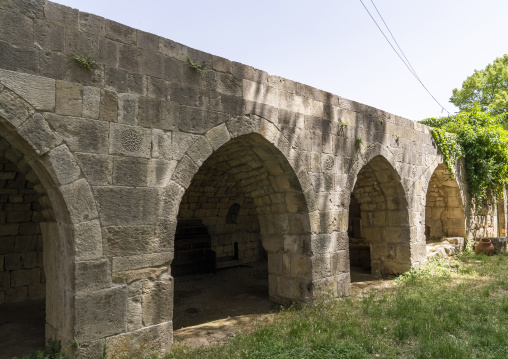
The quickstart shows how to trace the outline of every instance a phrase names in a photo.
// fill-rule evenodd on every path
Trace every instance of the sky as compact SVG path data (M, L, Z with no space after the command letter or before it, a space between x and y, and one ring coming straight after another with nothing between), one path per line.
M432 98L401 61L380 32L359 0L259 0L253 1L231 0L52 0L59 3L107 18L144 31L150 32L194 48L241 63L357 101L415 121L430 117L439 117L447 114ZM481 70L496 58L508 53L508 0L361 0L382 27L382 23L373 6L373 1L422 82L442 106L452 114L459 110L449 102L453 89L461 87L463 81L476 70Z

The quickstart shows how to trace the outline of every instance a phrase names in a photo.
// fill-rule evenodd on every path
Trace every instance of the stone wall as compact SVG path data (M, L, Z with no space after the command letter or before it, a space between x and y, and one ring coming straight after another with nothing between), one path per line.
M40 223L46 284L46 336L68 342L75 339L80 343L79 356L94 358L102 356L104 346L111 350L125 344L170 351L172 344L172 325L174 236L179 219L197 218L207 225L218 253L231 256L231 241L237 241L246 261L257 257L260 240L268 261L270 299L279 302L310 302L319 294L347 295L350 289L349 228L349 205L352 194L360 204L361 230L369 244L372 268L377 273L396 273L427 262L425 229L427 192L434 171L443 161L426 126L347 99L108 20L43 0L0 1L0 135L6 157L33 183L43 209L44 221ZM493 228L492 206L485 207L487 214L477 214L467 198L462 176L456 177L466 216L466 235L488 234ZM88 72L72 59L72 54L94 54L99 66ZM235 203L242 205L236 224L226 223L228 208ZM203 76L188 66L187 59L206 64L207 71Z
M507 197L506 188L503 192L503 197L504 198L498 199L498 207L497 209L499 221L499 235L503 237L507 237L507 228L508 220L507 213L508 215L507 206Z
M444 164L440 164L433 173L427 190L425 220L427 240L435 239L440 239L446 237L466 237L466 224L464 206L458 184L456 179L452 178L450 173Z
M45 298L45 280L43 268L42 249L42 236L39 224L42 218L41 206L38 200L39 195L33 188L33 184L29 182L15 164L4 158L0 158L0 288L0 304Z

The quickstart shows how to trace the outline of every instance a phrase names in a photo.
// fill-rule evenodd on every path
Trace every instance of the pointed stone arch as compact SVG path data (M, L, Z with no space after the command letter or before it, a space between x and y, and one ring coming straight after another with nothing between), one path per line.
M348 226L348 232L350 239L350 250L354 247L367 249L369 257L367 263L372 274L391 274L402 273L411 267L411 239L408 202L405 190L401 182L401 178L396 169L396 162L390 152L382 147L376 146L379 148L367 150L365 154L359 156L358 161L352 165L353 169L348 181L351 204L358 203L356 210L359 214L359 218L352 218L351 214L356 211L350 207L350 215ZM355 257L349 260L354 263Z
M282 303L295 301L303 303L312 299L312 261L310 257L310 240L311 236L308 201L315 202L310 186L310 181L304 168L298 168L298 156L287 140L274 124L260 117L252 115L233 119L211 129L191 145L177 165L166 192L160 212L159 232L169 237L174 237L178 217L182 218L187 210L182 203L186 202L196 187L200 192L204 188L229 188L243 197L242 208L248 210L254 222L258 221L258 233L263 249L268 253L269 293L271 300ZM215 226L215 219L222 215L224 220L219 220L221 227L227 214L227 206L233 203L226 202L225 208L219 215L215 208L208 211L201 211L205 222L211 227ZM238 198L234 197L231 201L238 202Z
M444 163L440 163L433 170L429 180L426 193L425 218L425 234L427 242L432 241L438 241L448 237L466 237L466 215L462 195L462 191L456 178L452 178L451 174Z
M75 338L84 342L84 336L76 329L90 324L94 320L86 315L76 316L89 301L88 297L90 284L86 277L88 270L96 265L102 256L102 239L97 209L92 191L73 155L59 134L52 130L46 120L42 111L54 111L55 80L24 74L17 74L4 71L0 81L4 86L0 86L0 132L1 154L15 164L19 171L30 182L38 193L38 200L42 207L42 214L39 224L42 232L43 264L46 281L46 316L45 333L46 339L52 338L60 340L65 345ZM98 277L111 278L107 271L107 266L98 267ZM26 87L27 81L33 82L34 88Z

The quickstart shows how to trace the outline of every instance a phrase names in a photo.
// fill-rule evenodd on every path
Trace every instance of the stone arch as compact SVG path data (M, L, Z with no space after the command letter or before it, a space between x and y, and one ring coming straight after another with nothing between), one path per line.
M374 151L368 151L356 164L363 164L360 168L353 166L355 171L350 176L349 184L354 186L350 191L349 205L357 203L357 208L350 208L350 217L348 223L348 232L350 239L350 256L363 255L353 250L366 251L370 258L366 262L364 253L364 260L359 262L364 266L370 265L370 272L376 275L401 273L411 268L410 231L408 202L400 177L392 163L383 155L382 147ZM351 263L357 262L358 258L350 258ZM358 218L351 217L355 212L359 214Z
M40 102L32 98L26 100L7 87L3 87L0 92L0 139L2 156L12 162L38 193L38 201L41 205L40 225L43 251L43 264L46 281L46 312L45 337L61 340L64 346L75 338L80 340L80 333L75 330L84 323L77 323L75 313L81 302L75 298L87 285L81 275L84 271L78 260L96 259L102 256L100 230L97 211L91 189L81 172L74 157L60 135L52 130L40 110L51 110L51 98L54 106L54 80L47 80L44 99ZM37 95L37 90L26 92L31 96Z
M435 167L429 180L426 194L425 217L425 234L427 242L432 241L439 241L447 237L466 237L466 218L461 190L456 178L452 178L451 174L444 163L440 163Z
M230 193L224 194L224 209L210 208L199 212L200 216L215 235L219 229L218 222L225 222L228 206L239 202L242 206L240 216L245 220L250 217L251 229L257 227L257 234L251 233L251 237L256 242L256 234L262 245L258 250L267 252L269 277L269 297L275 302L310 301L311 287L310 228L309 210L307 204L307 198L312 195L300 183L311 183L304 171L296 172L287 158L292 149L288 141L273 124L257 116L242 116L241 118L233 119L210 130L190 147L177 165L170 184L161 216L161 222L158 227L170 236L175 230L178 224L163 214L168 213L180 218L198 216L190 207L195 188L199 188L201 199L205 190L230 188ZM250 251L252 260L259 253ZM224 220L216 221L222 215Z

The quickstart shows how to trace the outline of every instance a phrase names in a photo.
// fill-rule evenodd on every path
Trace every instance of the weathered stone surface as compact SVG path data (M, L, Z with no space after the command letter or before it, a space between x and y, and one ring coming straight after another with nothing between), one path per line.
M67 205L67 210L69 211L70 217L73 223L79 223L88 221L97 218L98 214L93 194L90 187L84 178L76 181L59 188Z
M118 114L118 122L131 125L137 125L138 107L138 96L134 94L127 93L118 94L118 105L119 109Z
M106 226L129 225L147 225L155 223L158 206L157 207L159 190L155 188L140 188L118 187L98 187L95 191L102 224Z
M200 167L204 161L212 154L213 150L209 142L205 137L201 137L191 146L187 152L187 155Z
M150 158L151 142L151 130L138 127L116 124L111 124L110 131L110 147L109 152L112 154L119 154L137 157L143 157Z
M113 157L106 155L99 155L91 154L77 153L76 158L82 170L87 181L92 185L108 185L112 183L113 161Z
M20 125L35 112L32 106L31 106L17 95L13 92L5 89L0 93L0 116L10 123L12 125L16 127Z
M115 157L113 160L113 174L112 178L113 182L113 185L128 186L143 187L147 187L147 180L148 160L146 159L135 158Z
M154 158L169 159L173 159L172 132L166 132L161 130L153 129L152 132L152 157Z
M106 19L105 24L105 29L106 35L105 33L106 38L120 42L128 44L136 44L136 30L135 30L124 25L110 20Z
M47 153L47 161L49 162L48 167L50 167L55 175L56 182L60 184L67 184L79 179L81 175L81 171L72 154L67 146L63 145L55 148Z
M45 2L40 0L27 0L23 1L11 0L5 0L0 3L0 9L9 11L15 13L22 14L30 18L36 19L40 19L44 16L43 12Z
M76 259L85 261L99 259L103 254L102 234L99 220L92 220L92 221L80 223L75 225L74 236L76 255Z
M117 121L118 113L118 100L117 95L114 91L106 90L101 90L101 93L99 107L99 120L113 122Z
M172 346L172 321L167 322L137 330L127 334L110 337L106 340L108 350L107 354L113 356L117 353L124 353L125 348L131 348L131 350L135 352L140 349L170 351Z
M2 64L2 68L9 70L26 72L34 74L37 73L38 64L38 51L34 47L30 48L11 45L6 42L0 42L0 63Z
M98 290L108 288L111 286L111 264L109 260L105 259L101 259L93 261L81 261L76 263L76 290L79 292L85 292Z
M16 93L36 109L39 110L54 110L55 106L55 80L33 75L4 70L0 69L0 83L2 84Z
M98 119L100 110L100 89L95 87L89 86L85 86L83 89L83 117L94 119Z
M224 144L231 139L231 137L227 128L225 124L221 124L221 125L215 127L209 130L205 135L213 149L213 150L217 150L219 148Z
M53 148L59 145L62 141L62 137L51 129L42 115L38 113L36 113L19 127L17 131L22 136L30 143L37 153L41 155L44 154Z
M109 124L102 121L89 120L87 119L61 116L46 112L45 117L51 126L66 142L72 152L99 153L108 153L109 149Z
M177 161L172 160L170 161L153 159L148 162L148 171L147 175L148 187L165 187L168 185L172 175L173 174L177 164Z
M63 115L81 117L83 112L83 86L75 83L63 81L56 81L56 113Z
M33 20L23 15L1 10L0 11L0 22L3 25L0 30L0 40L8 42L17 46L28 46L32 45L33 31Z
M80 341L86 341L98 339L121 333L125 330L127 294L127 288L124 286L117 286L111 288L95 291L81 293L76 295L75 304L76 315L75 319L76 323L76 339Z
M143 323L145 326L163 323L171 320L173 312L173 278L168 274L160 276L162 277L155 281L146 281L143 285L142 303L143 319Z
M113 272L119 272L123 271L139 269L143 268L163 266L169 266L170 263L173 257L173 252L165 252L163 253L159 253L139 255L131 256L117 257L113 258Z
M184 156L177 165L173 174L172 179L173 180L185 188L189 186L193 175L197 172L199 167L188 157Z
M44 14L48 22L57 24L72 28L78 28L78 10L73 8L50 2L46 2L44 8Z
M122 227L107 227L103 229L104 237L104 251L107 256L122 256L135 255L139 253L148 253L153 251L154 247L154 230L153 226L126 226Z

